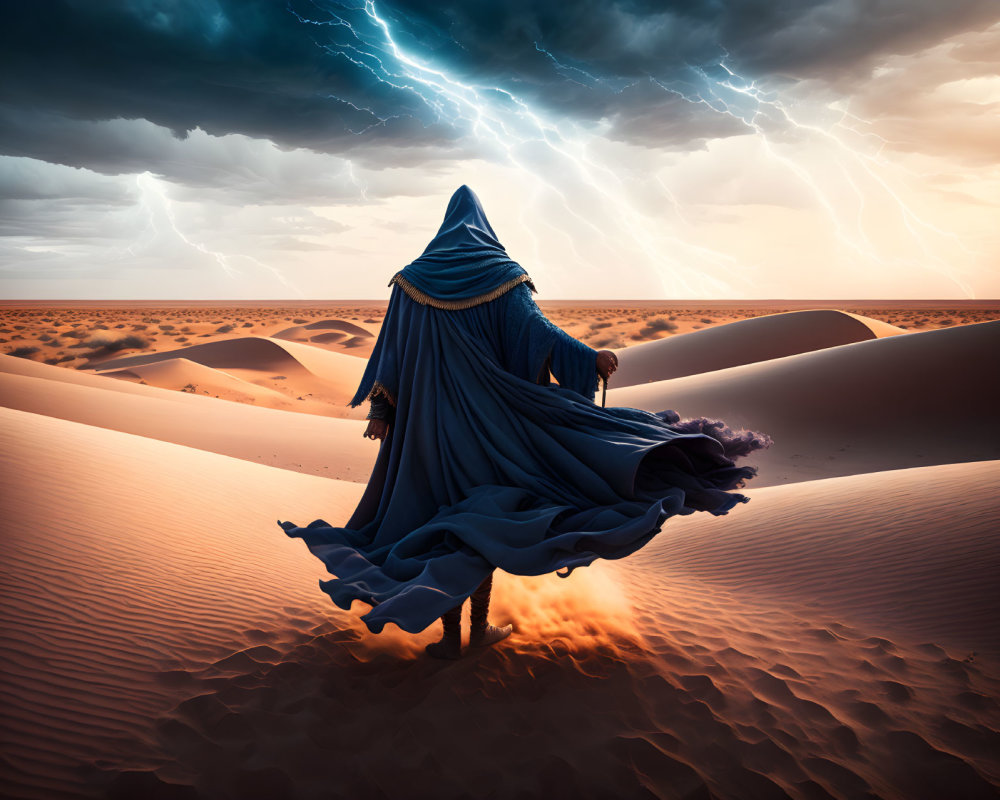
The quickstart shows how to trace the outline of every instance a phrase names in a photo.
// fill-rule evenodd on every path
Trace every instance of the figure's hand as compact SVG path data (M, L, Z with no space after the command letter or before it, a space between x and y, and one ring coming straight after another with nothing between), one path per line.
M387 434L388 428L388 424L386 420L378 419L370 419L364 434L365 438L383 440Z
M602 350L597 352L596 361L596 370L605 381L614 373L618 365L618 359L615 353L609 350Z

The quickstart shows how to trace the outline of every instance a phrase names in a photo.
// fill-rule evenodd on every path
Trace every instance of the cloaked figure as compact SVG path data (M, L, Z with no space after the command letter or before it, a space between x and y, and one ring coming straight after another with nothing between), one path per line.
M351 406L371 401L367 437L380 440L380 449L366 489L353 515L341 528L319 519L303 527L279 521L288 536L301 538L334 577L319 584L339 607L349 610L356 599L373 606L361 619L374 634L391 622L414 634L442 618L445 637L426 648L433 657L458 658L461 650L460 614L463 602L472 596L470 645L490 644L511 633L486 622L493 570L530 576L555 572L562 578L600 558L620 560L649 543L669 517L703 511L722 516L749 497L732 491L757 474L754 466L736 466L733 460L772 443L767 435L750 431L733 432L720 421L700 418L681 421L673 410L656 413L625 407L602 407L593 403L599 380L613 372L618 360L611 351L596 351L549 322L533 300L534 285L525 269L507 256L472 190L463 185L452 196L441 228L420 257L392 277L389 304L377 341Z

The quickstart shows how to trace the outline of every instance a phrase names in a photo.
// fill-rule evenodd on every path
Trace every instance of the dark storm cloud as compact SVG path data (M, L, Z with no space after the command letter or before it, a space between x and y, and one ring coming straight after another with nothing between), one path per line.
M393 8L406 10L401 19L418 19L427 27L450 32L442 46L454 61L485 78L506 73L516 74L528 81L546 81L556 65L539 47L565 63L564 77L589 85L587 74L595 78L639 79L651 75L667 81L685 72L685 67L713 64L723 57L752 78L779 73L798 78L853 72L869 68L871 60L887 53L909 53L967 29L983 27L1000 19L1000 8L994 0L956 0L947 4L934 0L884 0L878 3L855 0L717 0L697 2L686 0L632 0L625 2L578 0L574 3L521 1L503 3L503 14L498 17L493 3L428 4L417 0L393 0Z
M181 135L197 126L211 134L241 133L272 140L286 146L303 146L322 151L343 150L360 141L353 131L367 130L366 141L395 137L418 144L441 142L455 136L447 126L437 125L422 103L408 92L365 77L356 66L319 48L314 29L299 22L281 3L273 0L101 0L39 0L29 3L5 4L0 36L0 98L9 112L42 110L77 119L144 118ZM371 113L335 98L340 95L357 97L357 106L393 107L393 117L383 124Z
M197 127L214 135L236 133L327 153L353 153L369 163L399 164L467 154L473 114L404 76L380 25L362 9L321 0L36 0L4 6L0 37L0 152L87 166L106 172L134 171L143 148L125 141L103 151L99 142L75 143L71 120L146 119L181 136ZM1000 17L996 0L889 0L875 4L851 0L743 0L739 2L551 0L435 3L397 0L375 6L400 47L472 84L501 87L542 108L579 121L609 120L612 137L649 145L683 147L699 139L746 133L743 123L706 103L723 74L719 59L748 79L779 75L789 80L820 76L846 84L861 79L876 60L889 52L908 52ZM44 126L44 135L37 135L31 119Z

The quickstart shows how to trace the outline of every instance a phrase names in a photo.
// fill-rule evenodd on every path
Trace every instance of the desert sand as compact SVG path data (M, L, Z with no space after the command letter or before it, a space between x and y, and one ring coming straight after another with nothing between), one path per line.
M0 794L12 797L474 797L967 798L999 796L1000 764L1000 383L994 364L1000 343L1000 304L839 303L541 304L553 321L595 347L615 347L622 366L609 387L607 403L714 418L771 434L775 446L751 459L761 470L745 491L752 501L718 518L703 513L670 520L650 545L621 561L600 561L566 579L496 574L491 620L516 627L510 639L451 663L427 659L422 646L440 636L437 625L413 637L391 626L376 637L357 619L367 606L338 610L318 588L323 568L299 541L282 536L275 519L346 521L364 489L378 446L361 438L366 408L348 409L385 306L361 301L309 307L21 303L0 308L6 355L0 355L0 434L3 450L3 758L0 762Z

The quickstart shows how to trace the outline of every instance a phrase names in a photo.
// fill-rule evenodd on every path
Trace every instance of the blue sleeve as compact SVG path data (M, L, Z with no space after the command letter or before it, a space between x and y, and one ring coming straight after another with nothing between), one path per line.
M597 351L571 336L561 329L553 325L560 334L553 345L551 356L551 371L560 386L574 390L593 402L600 378L596 368Z
M599 378L596 368L597 351L576 339L548 320L532 298L528 287L522 284L510 290L505 315L505 336L506 368L519 377L534 382L546 382L547 375L542 372L548 367L560 386L575 391L593 402Z

